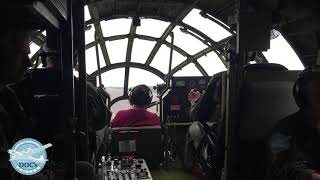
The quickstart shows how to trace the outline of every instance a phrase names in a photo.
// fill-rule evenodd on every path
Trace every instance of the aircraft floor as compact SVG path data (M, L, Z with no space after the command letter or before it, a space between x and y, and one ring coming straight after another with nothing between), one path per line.
M151 172L153 180L196 180L196 178L191 174L189 174L185 172L182 171L184 170L168 170L170 171L163 170L159 170L157 171L153 171Z
M151 170L151 173L153 180L196 180L196 179L192 174L187 172L183 170L182 165L180 161L176 161L170 168L161 168L158 170Z

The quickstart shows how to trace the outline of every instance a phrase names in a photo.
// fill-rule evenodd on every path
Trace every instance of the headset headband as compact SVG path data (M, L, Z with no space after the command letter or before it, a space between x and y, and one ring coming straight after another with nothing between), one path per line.
M135 86L132 90L129 91L129 101L131 105L146 106L150 104L152 104L151 103L153 96L151 89L147 86L142 84L142 85Z

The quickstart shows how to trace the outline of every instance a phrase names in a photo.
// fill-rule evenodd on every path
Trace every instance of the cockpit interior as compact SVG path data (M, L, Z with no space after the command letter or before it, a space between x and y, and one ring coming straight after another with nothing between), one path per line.
M28 32L31 64L22 81L7 85L14 91L24 115L32 123L33 135L25 138L34 138L43 145L50 143L52 146L38 150L46 151L47 160L39 174L23 175L14 168L14 163L0 168L0 176L13 179L122 180L162 180L166 179L181 180L216 180L267 179L267 168L266 143L276 123L287 116L299 110L292 95L292 89L300 72L310 65L320 65L320 21L319 8L315 0L299 1L295 0L135 0L39 0L7 1L1 2L2 26L6 29L23 29ZM149 88L150 102L142 108L159 119L158 125L141 125L115 126L115 121L124 111L141 108L133 103L132 94L137 86L143 84ZM0 84L0 114L7 96L2 92ZM190 98L190 92L200 95L199 100L193 102ZM10 130L3 127L0 115L0 131L10 134ZM19 150L9 145L10 151L20 156ZM4 155L0 161L10 162Z

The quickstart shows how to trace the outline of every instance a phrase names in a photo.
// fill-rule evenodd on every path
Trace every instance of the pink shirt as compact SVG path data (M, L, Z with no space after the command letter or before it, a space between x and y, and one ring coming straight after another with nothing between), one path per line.
M112 127L130 127L149 126L153 126L160 125L160 120L157 114L150 112L144 109L129 109L127 110L122 110L118 112L112 122Z

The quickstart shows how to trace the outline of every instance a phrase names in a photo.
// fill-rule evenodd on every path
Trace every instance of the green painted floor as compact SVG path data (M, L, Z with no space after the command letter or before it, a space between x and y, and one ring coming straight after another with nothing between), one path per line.
M182 171L184 170L178 171L180 170L168 170L170 171L164 170L160 170L156 171L151 171L152 176L153 180L196 180L196 178L191 174L189 174L185 172Z
M151 170L151 173L153 180L196 180L196 179L192 174L187 172L183 170L182 166L182 162L179 160L178 160L171 165L171 168L165 169L167 168L160 168L160 170Z

